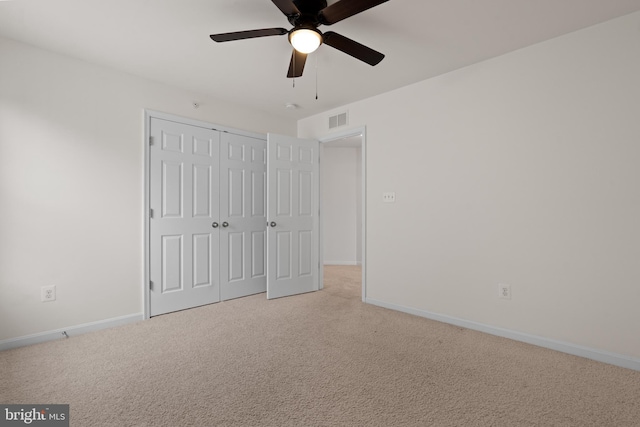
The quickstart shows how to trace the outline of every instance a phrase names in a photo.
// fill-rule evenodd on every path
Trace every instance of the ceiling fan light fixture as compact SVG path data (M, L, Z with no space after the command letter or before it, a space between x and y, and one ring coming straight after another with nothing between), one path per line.
M308 54L316 50L322 42L322 35L317 30L305 28L293 30L289 35L289 40L294 49L301 53Z
M321 44L325 44L372 66L376 65L384 58L383 54L346 37L332 31L323 32L317 29L321 25L331 25L370 9L390 0L270 0L285 15L289 23L294 27L290 30L280 27L249 30L215 34L211 34L210 38L216 42L227 42L231 41L266 37L288 35L288 39L293 48L286 78L294 78L302 76L308 54L314 52Z

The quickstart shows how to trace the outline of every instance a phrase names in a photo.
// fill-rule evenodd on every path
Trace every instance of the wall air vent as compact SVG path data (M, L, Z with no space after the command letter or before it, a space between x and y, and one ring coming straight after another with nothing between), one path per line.
M348 119L348 117L347 112L343 112L329 117L329 129L333 129L338 127L347 125Z

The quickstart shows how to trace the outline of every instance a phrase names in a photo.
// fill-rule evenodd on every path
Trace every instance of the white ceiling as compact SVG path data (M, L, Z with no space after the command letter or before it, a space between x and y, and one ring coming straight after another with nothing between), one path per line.
M258 38L217 44L210 40L209 34L261 28L280 27L291 28L285 17L269 0L16 0L0 2L0 36L27 43L230 102L255 108L286 117L302 118L400 87L620 16L640 10L640 0L393 0L321 30L331 29L387 55L379 65L372 67L328 46L322 46L308 59L303 77L295 79L295 88L286 76L291 50L286 36ZM287 102L299 105L297 110L285 109ZM317 77L319 100L315 99Z

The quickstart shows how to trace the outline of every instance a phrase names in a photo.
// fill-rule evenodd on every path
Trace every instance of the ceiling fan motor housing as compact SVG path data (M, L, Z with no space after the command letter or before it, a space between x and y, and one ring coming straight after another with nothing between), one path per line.
M323 9L327 7L327 0L293 0L294 5L299 9L300 14L292 15L287 17L289 22L295 27L304 25L305 26L317 27L322 24L319 19L319 12Z

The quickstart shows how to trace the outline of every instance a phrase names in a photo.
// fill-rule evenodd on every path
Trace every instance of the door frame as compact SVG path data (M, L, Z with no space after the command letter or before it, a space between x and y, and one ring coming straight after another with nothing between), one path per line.
M320 144L320 164L322 165L323 148L325 143L333 142L342 139L353 137L361 137L361 155L359 160L361 163L361 183L362 187L361 202L362 206L361 213L361 247L362 265L361 263L362 272L361 283L362 293L361 297L363 302L366 302L367 295L366 288L366 215L367 210L366 199L366 186L366 126L361 126L328 134L319 138ZM322 177L320 177L320 214L319 257L320 261L319 284L320 289L323 289L324 281L323 268L324 264L323 243L323 228L322 187Z
M260 139L266 141L266 134L254 132L245 131L200 120L187 118L173 114L161 112L149 109L143 109L144 117L144 128L143 137L144 157L143 190L144 196L142 217L143 215L143 228L144 232L143 241L143 252L144 262L142 288L143 310L143 319L146 320L150 318L150 193L151 195L150 187L151 183L150 176L150 141L151 131L150 126L152 118L160 119L210 129L216 131L225 132Z

